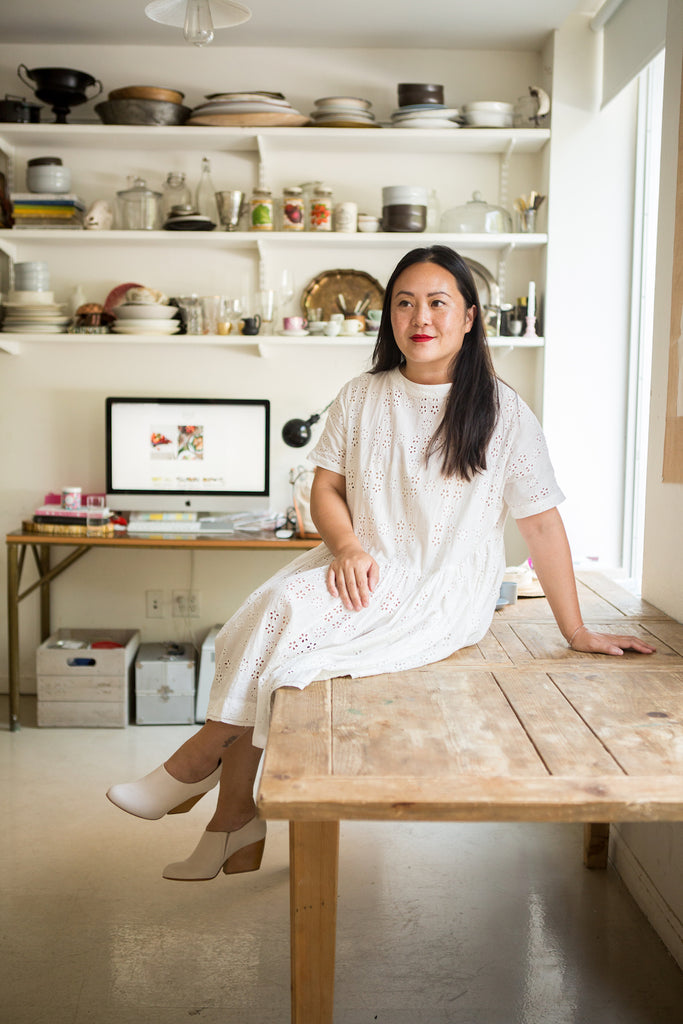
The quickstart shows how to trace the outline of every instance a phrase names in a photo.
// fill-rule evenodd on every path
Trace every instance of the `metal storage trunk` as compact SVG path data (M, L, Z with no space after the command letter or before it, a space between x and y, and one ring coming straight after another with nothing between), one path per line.
M135 661L135 722L140 725L159 724L193 724L195 720L195 697L196 649L189 643L162 642L158 643L142 643Z
M140 641L140 631L131 629L79 629L61 628L38 647L36 657L37 681L37 725L50 727L126 727L130 716L130 682L133 660ZM110 648L98 646L109 643L119 645Z

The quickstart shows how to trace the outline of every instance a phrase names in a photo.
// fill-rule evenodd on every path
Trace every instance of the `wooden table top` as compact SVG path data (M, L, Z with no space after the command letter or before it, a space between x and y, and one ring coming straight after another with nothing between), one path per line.
M579 588L584 620L597 630L634 633L656 644L657 653L645 657L628 651L621 657L585 654L569 649L555 624L545 598L524 599L498 612L484 640L438 663L414 670L353 680L347 677L313 684L302 691L283 688L276 696L258 801L261 816L302 821L352 819L570 821L624 821L683 820L683 625L601 577L582 573Z

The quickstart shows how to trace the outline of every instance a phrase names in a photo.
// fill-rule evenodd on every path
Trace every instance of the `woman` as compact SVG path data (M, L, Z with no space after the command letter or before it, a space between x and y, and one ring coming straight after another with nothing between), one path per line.
M143 817L158 818L171 811L185 809L221 780L216 810L191 858L166 867L164 878L203 879L259 867L265 838L265 824L256 818L252 789L267 733L272 693L281 685L303 687L315 680L338 675L366 676L410 668L436 661L481 639L490 626L505 566L503 528L508 511L515 517L560 630L572 649L620 656L626 648L649 654L654 648L636 638L594 633L582 623L567 538L556 505L564 498L556 483L539 423L514 391L495 377L472 274L464 260L447 247L436 246L407 253L388 282L372 370L346 384L331 407L324 432L310 457L316 466L310 509L324 543L304 554L255 592L223 629L216 640L216 672L205 725L162 765L139 782L114 786L106 795L121 808Z

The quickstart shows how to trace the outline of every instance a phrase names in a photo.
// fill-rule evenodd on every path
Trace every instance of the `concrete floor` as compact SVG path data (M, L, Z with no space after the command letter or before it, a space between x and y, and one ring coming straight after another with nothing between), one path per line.
M162 866L190 854L211 812L211 794L188 813L149 823L124 814L103 797L109 784L139 777L156 765L189 734L189 727L130 727L124 730L36 729L34 701L24 699L21 731L0 733L0 1019L8 1024L282 1024L289 1022L288 881L287 825L272 824L261 871L194 884L163 881ZM679 1024L683 1018L683 976L612 870L588 873L581 865L581 826L342 823L335 1024Z

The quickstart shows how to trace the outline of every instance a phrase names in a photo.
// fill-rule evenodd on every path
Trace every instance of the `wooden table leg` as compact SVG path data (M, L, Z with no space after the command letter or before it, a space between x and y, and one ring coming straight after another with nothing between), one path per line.
M333 1013L339 832L339 822L290 822L290 905L291 953L292 1024L332 1024Z
M585 823L584 828L584 855L583 859L585 867L593 869L603 869L607 867L609 842L609 823Z

